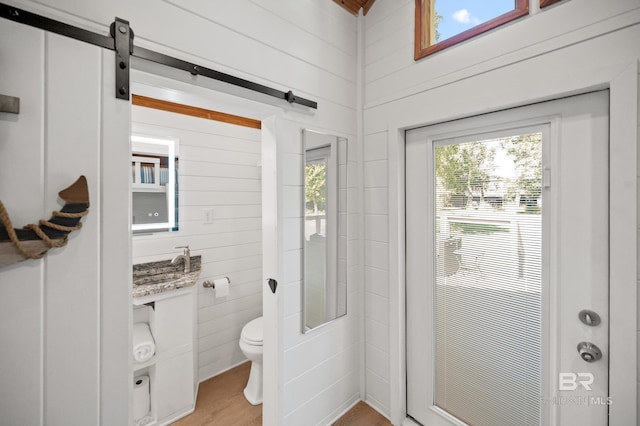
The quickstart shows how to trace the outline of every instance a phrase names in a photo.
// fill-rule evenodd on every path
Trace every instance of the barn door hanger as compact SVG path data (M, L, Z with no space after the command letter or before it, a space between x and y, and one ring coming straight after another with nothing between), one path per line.
M116 56L115 63L115 73L116 77L115 88L115 95L117 99L130 100L130 56L133 52L133 45L134 35L133 31L130 27L128 21L116 17L114 22L110 25L110 33L114 40L114 48Z
M193 75L198 75L265 95L284 100L290 104L294 104L313 109L319 108L317 102L296 95L290 90L286 92L192 63L187 61L134 45L134 34L129 25L128 21L118 18L110 25L110 35L97 33L5 4L0 1L0 18L6 19L81 41L116 52L116 81L115 92L117 98L129 101L130 97L130 56L189 72Z

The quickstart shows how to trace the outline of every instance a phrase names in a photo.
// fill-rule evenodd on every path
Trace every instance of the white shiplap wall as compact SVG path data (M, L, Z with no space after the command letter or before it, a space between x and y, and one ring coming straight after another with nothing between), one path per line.
M360 398L361 351L360 326L362 320L360 306L363 295L360 284L361 268L358 257L360 228L359 221L358 170L359 148L353 137L348 143L347 158L347 215L348 227L347 250L347 315L315 329L305 334L301 334L302 318L300 287L301 283L302 239L300 221L302 217L301 201L303 180L303 167L302 144L299 138L300 131L295 123L285 121L282 125L289 137L279 145L279 153L282 161L279 165L279 177L284 183L282 197L284 268L283 272L284 308L283 317L284 329L282 341L284 351L282 380L283 384L283 425L325 425L331 423Z
M397 362L401 352L397 347L402 319L394 317L393 309L399 305L402 293L396 276L388 276L397 254L390 252L390 246L396 248L390 232L397 228L397 191L375 178L387 170L397 172L397 165L387 164L389 141L396 142L398 135L389 133L388 129L409 128L453 119L584 91L610 81L628 64L636 63L640 55L640 49L636 40L640 39L640 6L636 0L620 0L604 3L595 0L567 1L417 62L413 61L414 0L378 0L365 19L366 23L364 134L365 186L365 296L366 400L389 416L399 411L403 391L393 377L402 374ZM628 224L629 229L637 229L636 222ZM380 306L392 307L391 314Z
M367 394L368 401L383 412L387 413L389 397L389 335L390 331L389 312L389 267L388 263L389 243L388 204L388 165L386 139L383 133L376 138L371 138L366 141L364 156L364 165L365 253L365 355Z
M243 78L284 90L293 90L296 95L319 101L318 111L277 104L281 114L294 129L292 140L299 141L301 128L307 128L347 137L358 146L357 71L357 19L332 2L312 0L239 0L232 2L220 0L191 0L184 2L165 0L142 0L134 2L124 0L79 2L75 0L8 0L9 4L106 34L115 16L129 20L136 35L136 44L198 63ZM352 376L360 377L361 367L360 357L349 357L345 348L362 345L359 323L361 292L361 265L354 265L350 270L350 311L347 318L331 326L336 335L344 335L349 339L331 339L328 348L333 354L344 353L331 361L315 367L315 373L329 372L338 362ZM353 392L346 395L334 392L330 385L313 381L313 374L298 382L304 385L313 407L308 421L318 423L352 400ZM107 386L99 405L109 407L112 402L126 403L127 395L117 392L115 387ZM267 424L280 424L285 415L280 406L266 412ZM113 359L123 355L112 350L99 360L104 365L109 365ZM318 333L306 339L309 345L322 345L324 334ZM354 178L359 180L360 157L353 157ZM297 185L292 176L282 176L281 185ZM105 300L113 299L114 291L107 287L101 297ZM287 227L298 227L299 219L293 218L285 223ZM359 259L359 244L353 244L353 259ZM202 180L195 178L185 184L202 185ZM110 377L95 379L101 384L110 382ZM97 356L91 353L84 356L97 362ZM277 133L278 142L289 137ZM102 424L125 424L120 421ZM122 410L102 410L107 413ZM355 220L356 228L362 220ZM114 395L107 402L107 395ZM26 50L18 55L26 56ZM287 364L281 366L287 372Z
M198 321L198 381L205 380L245 360L238 345L241 328L250 320L262 314L262 255L261 210L260 130L226 123L135 106L132 109L132 134L174 138L179 139L179 231L170 233L158 233L133 237L133 264L171 258L182 251L176 246L189 245L192 255L202 255L202 271L197 285ZM227 276L232 280L229 296L217 298L212 290L203 288L201 282ZM212 208L214 212L214 223L204 223L204 208Z

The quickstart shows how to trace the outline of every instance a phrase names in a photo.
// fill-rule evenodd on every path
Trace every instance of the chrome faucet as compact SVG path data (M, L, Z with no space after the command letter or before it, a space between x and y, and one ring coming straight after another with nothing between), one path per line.
M175 256L170 263L174 264L180 261L180 260L184 260L184 273L186 274L190 272L190 251L189 246L179 246L174 248L177 248L175 249L183 248L184 250L183 254Z

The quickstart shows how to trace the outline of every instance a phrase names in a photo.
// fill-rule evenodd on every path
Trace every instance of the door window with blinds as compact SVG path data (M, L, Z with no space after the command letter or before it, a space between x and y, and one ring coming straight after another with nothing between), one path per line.
M440 141L433 144L433 170L436 177L433 204L435 222L434 273L434 387L433 391L434 405L470 425L538 425L541 417L542 376L541 309L542 303L541 280L542 222L542 132L515 134L499 138L464 142Z

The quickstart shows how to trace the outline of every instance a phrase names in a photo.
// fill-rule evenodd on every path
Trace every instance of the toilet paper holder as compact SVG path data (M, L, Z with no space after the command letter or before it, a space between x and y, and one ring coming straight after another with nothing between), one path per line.
M213 281L209 280L205 280L203 283L203 287L206 288L215 288L215 285ZM228 276L227 276L224 277L230 285L231 282Z

